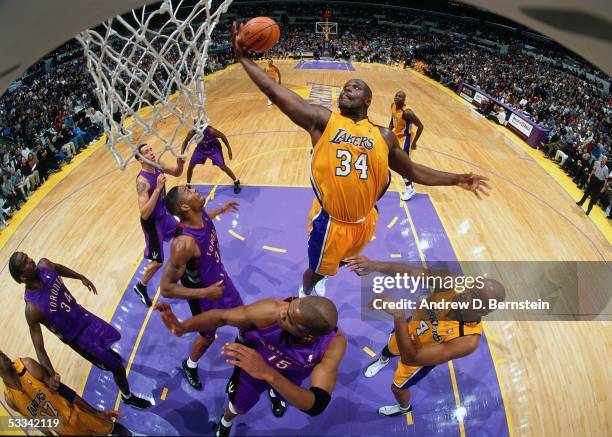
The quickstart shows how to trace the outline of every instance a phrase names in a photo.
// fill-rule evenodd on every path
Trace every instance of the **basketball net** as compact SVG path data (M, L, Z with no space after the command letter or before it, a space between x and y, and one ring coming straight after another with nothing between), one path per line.
M94 80L105 132L108 137L107 145L122 170L136 154L144 161L159 167L159 163L148 161L138 153L138 145L147 142L153 146L161 144L163 148L159 156L169 152L178 158L180 151L176 151L188 131L195 129L197 133L192 140L198 141L208 123L205 108L205 88L204 75L212 33L222 14L226 12L232 0L225 0L213 11L212 0L197 0L195 5L182 7L184 0L172 4L171 0L164 0L159 4L109 19L94 29L86 30L76 37L84 47L86 64Z

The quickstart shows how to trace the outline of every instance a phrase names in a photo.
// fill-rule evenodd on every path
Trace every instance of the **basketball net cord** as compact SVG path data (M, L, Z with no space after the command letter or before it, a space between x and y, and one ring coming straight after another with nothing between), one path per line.
M194 6L181 7L183 0L174 6L170 0L163 0L161 4L138 11L134 10L124 18L120 15L109 19L93 29L85 30L76 37L83 45L87 67L96 85L96 93L103 116L103 126L108 138L107 146L123 171L132 158L138 155L144 161L159 168L159 162L151 162L138 153L138 145L147 142L153 146L159 144L164 145L159 157L168 152L177 158L182 156L173 150L182 143L184 135L178 136L181 129L185 135L189 130L196 129L195 142L202 138L202 132L209 122L205 110L206 97L204 75L212 33L218 23L222 13L226 12L233 0L223 0L216 10L212 10L212 0L198 0ZM120 143L128 146L128 150L117 148Z

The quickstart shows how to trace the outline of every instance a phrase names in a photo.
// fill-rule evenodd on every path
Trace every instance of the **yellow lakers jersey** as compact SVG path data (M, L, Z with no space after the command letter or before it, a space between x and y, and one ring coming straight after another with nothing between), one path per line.
M393 122L393 131L398 138L402 138L410 133L410 123L407 124L403 117L403 113L406 108L397 108L395 103L392 103L391 107L391 111Z
M264 68L264 70L273 81L277 81L277 75L276 68L266 65Z
M43 383L34 378L26 369L21 359L17 359L14 363L21 385L23 391L16 390L4 385L4 392L5 396L17 409L22 416L35 417L57 417L61 419L61 424L68 424L73 411L72 405L64 398L61 395L52 393L48 387Z
M388 162L389 149L378 128L367 119L356 122L337 113L332 113L324 131L311 152L310 173L311 182L316 195L323 208L332 218L342 222L361 223L373 209L377 201L384 193L389 185L391 178Z
M414 311L408 324L408 331L416 338L416 347L419 348L431 344L447 342L462 336L475 334L482 335L482 322L463 322L452 320L443 320L448 311L445 311L420 308ZM431 302L438 302L444 300L451 301L456 293L453 291L433 293L427 300Z

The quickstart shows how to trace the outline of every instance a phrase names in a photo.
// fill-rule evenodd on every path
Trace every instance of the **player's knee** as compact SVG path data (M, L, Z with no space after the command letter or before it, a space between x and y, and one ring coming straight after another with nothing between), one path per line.
M244 413L239 409L230 401L228 401L227 407L226 411L227 411L233 415L240 415Z
M404 392L407 388L401 388L395 385L395 383L392 383L391 385L391 389L394 394L400 394Z

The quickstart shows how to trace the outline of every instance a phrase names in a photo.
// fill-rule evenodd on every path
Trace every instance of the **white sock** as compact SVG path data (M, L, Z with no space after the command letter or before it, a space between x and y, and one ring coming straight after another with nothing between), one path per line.
M223 415L221 418L221 424L226 427L231 427L233 419L229 421L226 421Z
M270 397L275 398L276 398L276 394L275 394L274 390L270 389L269 391Z
M191 360L190 357L189 357L187 361L187 367L194 369L198 367L198 363Z

